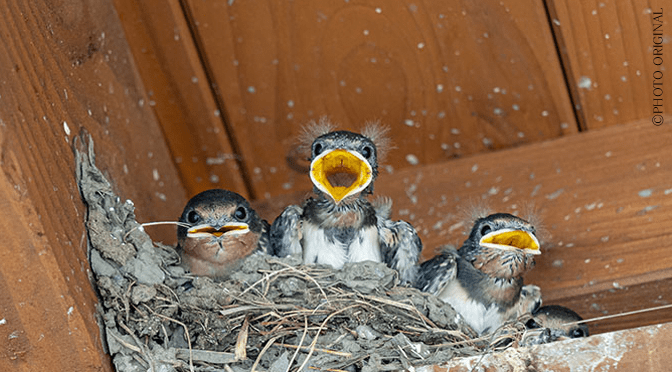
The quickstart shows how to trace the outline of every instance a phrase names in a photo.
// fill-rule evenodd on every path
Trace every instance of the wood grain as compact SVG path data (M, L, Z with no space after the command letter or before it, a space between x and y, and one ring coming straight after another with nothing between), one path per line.
M541 286L545 303L568 304L583 316L589 318L660 305L672 301L659 286L672 279L672 258L669 254L672 231L669 223L672 213L672 166L669 145L672 141L672 134L663 126L658 128L646 120L487 154L382 175L376 182L376 194L393 197L395 217L411 222L419 232L424 244L423 256L426 260L434 255L437 247L444 244L461 245L471 227L469 212L487 206L491 211L515 213L525 217L532 209L541 221L542 255L537 258L537 266L526 276L526 281ZM642 314L628 319L628 323L602 322L596 330L603 332L620 329L624 323L629 326L672 321L670 312ZM262 216L272 220L286 204L305 198L306 192L256 204Z
M432 370L437 372L448 371L463 372L476 370L485 372L496 371L553 371L558 372L581 371L662 371L669 369L672 346L672 324L667 323L658 325L594 336L588 338L576 339L519 349L512 348L500 353L491 353L484 356L475 356L467 358L455 359L443 366L434 366Z
M306 121L327 115L344 128L359 129L365 121L378 119L392 127L391 134L398 148L404 149L391 154L387 169L403 169L415 164L429 164L466 155L515 146L577 132L577 128L543 4L537 0L463 3L394 1L296 1L289 3L266 1L210 1L186 0L202 56L217 86L218 100L226 109L227 123L235 135L256 195L265 198L306 188L303 157L295 153L295 138Z
M661 68L653 64L653 12L659 11L664 3L638 0L618 1L546 0L552 20L553 28L581 123L586 129L594 129L645 118L651 120L653 113L653 73ZM672 27L668 14L660 18L663 22L662 30L667 46L672 36ZM662 87L672 86L672 75L664 72L669 63L662 62ZM669 114L670 110L668 103L663 111Z
M149 98L145 103L154 111L161 126L181 180L190 196L211 188L223 188L237 192L246 197L254 196L246 183L245 177L240 168L240 157L231 141L223 123L222 107L215 101L208 74L201 61L187 21L179 0L151 0L147 1L113 0L124 28L134 58Z
M89 282L86 233L84 227L85 208L76 185L71 144L81 129L86 129L95 139L98 163L121 197L135 201L139 221L176 219L186 201L185 194L162 134L149 105L140 105L141 101L148 102L117 15L110 1L69 1L65 2L0 0L0 102L0 233L3 237L0 253L0 325L0 371L113 371L112 367L102 348L100 334L94 315L97 298ZM173 227L163 234L150 231L157 240L175 240L175 231Z

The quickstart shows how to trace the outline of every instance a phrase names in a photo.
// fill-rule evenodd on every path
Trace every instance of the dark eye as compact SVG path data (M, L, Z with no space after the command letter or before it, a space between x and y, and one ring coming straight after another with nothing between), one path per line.
M541 326L536 322L534 318L531 318L531 319L527 321L525 325L527 329L534 329L541 328Z
M322 152L323 148L322 144L318 143L314 145L314 156L317 156Z
M187 221L192 224L195 224L199 222L201 218L199 214L195 211L191 210L193 211L188 212L187 217Z
M482 227L480 232L482 237L486 235L493 230L492 229L489 225L488 225L486 225Z
M367 159L371 158L372 152L371 148L367 146L368 147L364 147L364 149L362 151L362 155Z
M239 207L234 213L234 217L239 220L244 220L247 216L247 212L245 208L243 207Z
M573 329L570 333L570 337L573 338L577 338L586 337L584 330L580 328L575 328L577 329Z

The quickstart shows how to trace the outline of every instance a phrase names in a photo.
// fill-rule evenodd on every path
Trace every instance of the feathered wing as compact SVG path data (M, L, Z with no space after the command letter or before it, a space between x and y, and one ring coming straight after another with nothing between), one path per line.
M301 237L302 239L301 228L301 217L303 213L303 209L297 205L290 205L276 218L270 228L270 253L279 257L283 257L294 254L302 254Z
M270 224L266 220L262 220L262 228L258 243L258 252L262 252L266 254L273 255L273 250L271 246L270 239Z
M441 253L420 265L418 276L414 286L424 292L436 295L442 292L446 285L456 279L457 275L457 264L458 252L451 246L449 247L444 247Z
M414 228L408 223L404 221L393 221L386 218L385 213L377 213L377 223L381 253L383 261L390 267L398 271L402 283L411 284L415 282L418 271L418 261L420 253L422 249L422 243Z

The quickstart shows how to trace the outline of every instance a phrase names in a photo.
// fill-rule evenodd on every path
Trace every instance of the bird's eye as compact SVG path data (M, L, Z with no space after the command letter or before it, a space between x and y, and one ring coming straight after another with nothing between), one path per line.
M482 237L486 235L493 230L492 229L489 225L488 225L486 225L482 227L480 232Z
M239 207L234 213L234 217L239 220L244 220L247 216L247 212L245 208L243 207Z
M367 147L364 147L362 151L362 156L363 154L364 158L369 159L371 157L372 153L372 151L370 147L366 146Z
M322 152L323 148L322 144L318 143L314 145L314 156L317 156Z
M541 325L540 325L536 322L534 318L532 318L528 320L525 325L527 329L534 329L541 328Z
M579 338L584 337L586 336L583 330L584 329L578 328L574 329L570 332L570 337L573 338Z
M187 221L192 224L195 224L199 222L201 218L199 214L195 211L193 210L187 213Z

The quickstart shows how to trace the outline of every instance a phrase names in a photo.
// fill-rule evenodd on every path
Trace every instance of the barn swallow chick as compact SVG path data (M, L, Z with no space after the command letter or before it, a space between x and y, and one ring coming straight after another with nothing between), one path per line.
M504 323L539 307L541 303L541 295L539 287L532 285L523 286L523 275L534 266L534 256L540 254L540 244L535 234L535 228L524 220L510 214L500 213L477 219L468 238L458 250L447 248L440 254L421 265L418 279L415 285L420 290L434 294L452 306L479 335L494 331Z
M307 199L301 206L293 205L287 207L271 226L271 243L275 254L282 257L292 254L301 254L305 264L327 264L339 270L347 262L373 261L383 262L399 272L401 281L405 283L413 282L417 273L417 262L421 248L421 242L414 228L407 222L390 220L391 201L385 198L374 207L365 196L372 194L374 181L378 173L378 164L389 142L386 136L388 129L369 124L360 134L348 131L334 131L330 124L324 120L308 128L305 136L312 139L310 146L310 176L316 197Z
M526 345L540 344L555 341L559 341L571 338L580 338L589 336L589 330L587 325L578 322L583 320L577 313L570 309L559 305L548 305L540 308L533 312L531 318L525 323L527 331L522 343Z
M183 266L195 275L219 278L228 276L239 260L257 251L266 251L268 246L268 223L260 218L250 206L246 199L234 192L218 189L212 189L200 193L195 196L187 203L179 220L182 224L178 226L177 235L178 241L177 250L181 257Z

